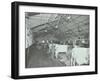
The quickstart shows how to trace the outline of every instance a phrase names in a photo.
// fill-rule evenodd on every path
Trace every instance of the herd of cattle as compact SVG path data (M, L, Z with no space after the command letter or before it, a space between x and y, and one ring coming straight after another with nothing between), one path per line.
M70 66L83 65L89 65L89 58L90 60L89 55L89 48L81 47L74 45L72 49L70 46L71 45L65 45L55 44L53 43L48 45L49 49L49 51L48 49L49 54L52 54L50 55L59 61L65 63L66 66Z

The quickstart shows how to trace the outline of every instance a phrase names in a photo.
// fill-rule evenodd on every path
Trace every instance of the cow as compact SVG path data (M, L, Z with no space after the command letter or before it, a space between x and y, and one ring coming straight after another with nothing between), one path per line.
M77 46L74 46L73 50L72 48L72 63L71 61L72 65L76 65L77 64L78 65L89 64L89 48L81 47Z
M48 49L49 53L50 54L56 58L57 58L59 52L63 52L67 53L68 49L68 45L64 45L56 44L52 43L54 44L49 44L49 51Z
M59 52L65 52L67 54L68 49L68 45L63 45L55 44L55 57L57 58Z

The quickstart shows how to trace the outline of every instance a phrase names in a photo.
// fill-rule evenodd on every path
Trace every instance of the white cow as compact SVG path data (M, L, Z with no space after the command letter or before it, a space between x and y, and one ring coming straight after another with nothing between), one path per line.
M89 60L89 48L80 47L76 47L72 49L72 59L74 59L74 64L75 66L75 62L79 65L84 64L88 64Z
M67 54L68 49L68 45L63 45L55 44L55 57L57 58L59 52L65 52Z
M47 45L49 46L49 53L52 53L54 50L55 44L51 44Z

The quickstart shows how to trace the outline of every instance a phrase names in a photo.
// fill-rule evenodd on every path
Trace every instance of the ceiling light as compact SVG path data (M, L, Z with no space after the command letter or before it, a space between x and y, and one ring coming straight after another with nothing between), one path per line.
M46 32L47 32L47 30L43 30Z
M69 19L72 17L70 16L66 17Z
M45 43L44 39L43 41L42 39L42 43Z
M55 26L55 28L58 28L58 26Z

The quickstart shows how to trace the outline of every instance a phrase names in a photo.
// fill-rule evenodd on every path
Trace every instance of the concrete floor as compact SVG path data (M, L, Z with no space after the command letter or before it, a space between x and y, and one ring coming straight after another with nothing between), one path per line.
M26 58L25 56L26 60L25 59L26 63L25 66L26 64L26 68L35 68L39 67L37 68L42 67L57 67L64 66L66 65L62 63L55 59L52 59L50 55L50 53L49 55L47 51L49 50L46 48L42 48L40 47L39 49L35 47L37 46L33 45L32 46L26 49Z

